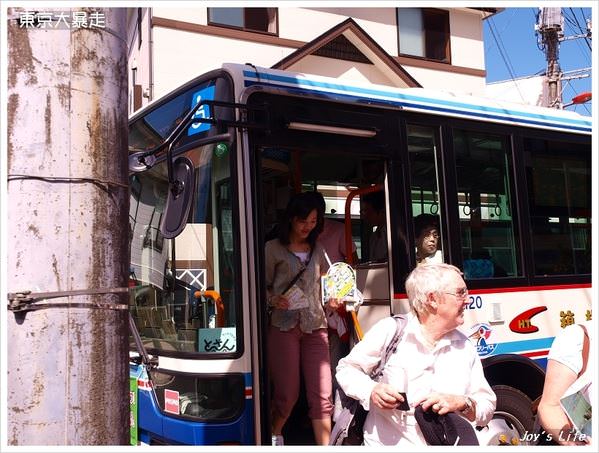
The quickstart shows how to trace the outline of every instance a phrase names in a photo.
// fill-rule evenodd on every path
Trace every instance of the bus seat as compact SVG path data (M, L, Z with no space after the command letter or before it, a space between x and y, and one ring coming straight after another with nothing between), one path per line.
M466 279L471 279L492 278L494 275L494 269L493 262L488 259L466 259L463 263L463 267L464 275Z

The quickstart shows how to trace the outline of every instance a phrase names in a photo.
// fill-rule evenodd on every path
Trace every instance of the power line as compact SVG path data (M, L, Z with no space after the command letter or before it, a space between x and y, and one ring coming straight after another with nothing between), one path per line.
M563 15L568 23L571 27L571 31L575 34L579 34L580 28L580 24L575 23L569 16L566 11L563 11ZM581 44L579 39L574 39L576 42L579 49L580 49L580 53L586 57L586 61L590 64L591 60L591 55L587 48ZM584 30L583 33L587 33Z
M500 34L497 31L494 22L491 22L490 25L494 28L495 28L494 38L498 41L498 46L502 51L503 49L503 55L505 55L505 59L504 60L513 79L515 78L513 64L512 66L511 62L509 58L509 55L506 49Z
M577 17L573 9L571 8L568 9L571 11L577 26L581 34L586 34L586 30L581 27ZM585 36L585 41L590 50L592 51L592 49L590 43L588 42L586 37ZM584 15L583 13L583 17L584 19Z
M590 31L588 27L589 27L587 20L587 19L584 14L584 10L581 8L579 8L582 16L585 21L585 24L587 24L586 33L587 35L584 39L587 44L590 53L592 53L592 47L590 41L589 35Z
M493 20L489 17L489 28L498 48L500 54L510 74L511 78L515 85L523 102L525 97L521 93L519 85L515 80L516 78L514 74L513 69L506 55L504 54L503 43L500 44L500 40L498 39L494 29L495 27Z

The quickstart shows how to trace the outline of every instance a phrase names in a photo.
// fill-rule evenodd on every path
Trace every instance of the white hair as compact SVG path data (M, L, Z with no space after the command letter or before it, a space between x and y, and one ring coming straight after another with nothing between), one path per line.
M406 290L411 308L419 315L431 310L429 305L428 294L433 293L439 293L447 289L448 279L450 272L455 272L462 277L462 272L455 266L443 263L434 263L417 266L408 276L405 283Z

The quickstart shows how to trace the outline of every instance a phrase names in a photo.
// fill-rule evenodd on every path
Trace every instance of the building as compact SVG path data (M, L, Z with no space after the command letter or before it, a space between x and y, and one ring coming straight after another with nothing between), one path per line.
M549 107L549 97L547 79L545 75L532 75L532 76L517 78L510 80L495 82L487 84L485 93L487 97L517 103L535 106L540 106Z
M248 8L169 8L132 8L128 16L129 112L133 111L189 80L226 62L244 63L333 77L346 81L366 82L399 87L421 87L482 96L485 91L485 68L483 38L483 20L497 12L498 8L338 8L316 7Z

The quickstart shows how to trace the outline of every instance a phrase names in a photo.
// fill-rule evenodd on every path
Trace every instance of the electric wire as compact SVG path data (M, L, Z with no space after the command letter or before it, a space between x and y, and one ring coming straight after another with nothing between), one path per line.
M588 49L581 44L580 39L574 39L577 45L580 50L580 55L584 55L586 58L586 63L591 66L591 56L589 52L588 53ZM578 26L577 26L571 19L567 21L570 24L572 31L573 34L579 34L579 30L576 29L580 27ZM567 16L564 11L564 16L567 17Z
M495 27L491 17L489 20L489 28L498 48L500 54L504 62L514 84L523 102L525 101L524 96L523 96L518 83L517 84L515 80L516 78L514 74L513 68L509 62L507 57L504 52L503 48L500 44L494 29Z
M586 30L584 30L581 26L575 13L573 9L571 8L568 9L571 11L579 31L580 31L581 34L585 34L586 36ZM588 43L588 39L585 35L585 42L590 50L592 51L592 48L589 42ZM584 19L584 13L582 13L583 17Z
M513 79L515 78L513 65L512 65L500 34L499 33L496 29L496 27L494 23L490 23L490 24L494 29L495 27L495 33L493 33L493 35L497 43L499 49L503 51L502 54L505 55L504 61Z

